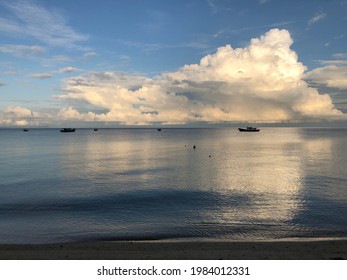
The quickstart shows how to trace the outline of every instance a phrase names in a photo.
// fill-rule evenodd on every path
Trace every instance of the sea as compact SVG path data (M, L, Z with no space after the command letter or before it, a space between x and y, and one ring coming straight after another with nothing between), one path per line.
M154 128L82 129L78 129L73 133L62 133L57 129L29 129L28 133L20 129L0 129L0 244L25 244L111 240L271 240L291 238L334 238L347 237L347 128L304 128L264 127L257 133L240 133L235 126L219 128L162 128L161 132Z

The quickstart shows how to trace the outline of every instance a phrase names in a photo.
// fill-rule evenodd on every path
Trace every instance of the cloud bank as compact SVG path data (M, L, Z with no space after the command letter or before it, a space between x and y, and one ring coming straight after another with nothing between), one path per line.
M347 90L347 60L339 61L334 63L342 65L330 65L315 69L305 74L305 78L306 80L315 84L322 85L332 88L343 90Z
M202 58L199 64L186 65L175 72L164 73L152 79L139 75L132 75L117 73L94 73L89 75L76 77L65 80L64 94L56 98L68 100L72 99L86 102L100 109L104 109L106 113L96 114L89 112L88 119L103 121L112 121L124 124L148 124L155 123L174 124L194 122L262 121L267 122L296 121L325 118L335 118L343 114L335 109L330 97L326 94L320 95L316 89L310 87L303 79L304 72L306 68L298 59L297 54L289 48L293 42L287 30L272 29L261 37L252 39L247 47L234 49L229 45L219 48L215 53Z
M39 119L40 115L39 113L35 112L32 111L26 108L20 106L16 106L14 107L10 107L6 108L3 112L0 120L0 124L6 126L26 126L30 124L35 124L39 125L40 124L37 120Z
M320 93L314 88L310 87L304 79L306 67L299 61L295 52L290 48L293 42L288 30L272 29L261 37L252 39L246 48L233 48L229 45L219 48L215 53L203 57L198 64L186 65L174 72L168 72L152 78L139 74L134 74L110 72L99 72L67 78L63 80L62 94L55 99L74 105L59 111L56 117L62 120L81 121L94 121L113 122L126 125L173 124L184 124L198 122L214 123L227 122L293 122L319 120L335 120L344 117L343 113L335 108L329 95Z

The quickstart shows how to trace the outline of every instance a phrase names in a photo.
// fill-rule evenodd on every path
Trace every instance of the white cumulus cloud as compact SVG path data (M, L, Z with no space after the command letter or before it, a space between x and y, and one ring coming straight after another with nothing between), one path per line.
M17 107L9 107L4 110L5 113L14 115L19 118L30 118L34 116L34 113L30 110L26 108L19 106L15 106Z
M62 74L66 73L70 73L78 71L78 69L74 67L68 66L69 67L65 67L61 69L60 68L58 72Z
M85 57L92 57L97 55L97 53L93 52L87 52L82 55Z
M21 126L34 125L38 125L42 124L43 118L44 117L42 113L36 112L24 107L20 106L11 106L4 109L3 112L0 112L0 125L5 126Z
M269 122L300 121L338 118L344 114L335 108L329 95L320 93L315 89L310 87L303 78L306 68L298 59L297 55L290 47L293 42L290 33L286 30L272 29L261 37L252 39L247 47L234 49L229 45L220 48L213 54L203 57L198 64L186 65L174 72L164 73L151 79L138 74L112 73L97 73L65 79L64 94L56 97L59 99L81 101L81 106L86 102L95 107L96 111L90 111L88 115L84 114L87 120L112 121L124 124L149 124L153 123L174 124L197 122L211 122L258 121ZM80 119L81 115L71 114L72 118Z
M347 90L347 66L343 65L343 63L337 63L342 65L330 65L318 68L315 69L305 74L305 79L315 84L324 85L330 88L335 88L345 90ZM346 65L347 61L343 61L345 62Z

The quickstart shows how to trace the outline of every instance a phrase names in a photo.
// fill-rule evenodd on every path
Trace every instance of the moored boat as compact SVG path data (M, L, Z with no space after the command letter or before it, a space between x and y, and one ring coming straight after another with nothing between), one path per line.
M60 129L60 132L75 132L75 129L73 128L64 128Z
M258 132L261 130L255 127L248 126L245 128L239 128L237 129L241 132Z

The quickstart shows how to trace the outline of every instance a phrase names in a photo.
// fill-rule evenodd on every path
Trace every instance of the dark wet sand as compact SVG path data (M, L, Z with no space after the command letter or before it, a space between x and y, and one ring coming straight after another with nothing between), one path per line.
M158 260L162 259L183 260L223 259L252 260L332 260L347 259L347 240L306 240L304 241L292 240L281 241L233 242L216 241L218 242L184 242L128 241L104 241L75 243L53 244L27 245L0 245L0 259L5 260L58 260L62 259L73 260Z

